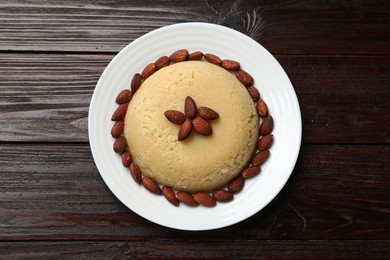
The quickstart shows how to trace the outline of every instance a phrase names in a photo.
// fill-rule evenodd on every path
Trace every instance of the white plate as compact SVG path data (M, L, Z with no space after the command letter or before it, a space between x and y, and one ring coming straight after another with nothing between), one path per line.
M219 25L203 23L184 23L164 27L153 31L137 39L123 49L110 63L101 76L94 91L90 105L88 126L90 143L93 156L98 169L106 184L119 200L136 213L149 220L164 226L185 230L204 230L220 228L239 222L255 214L267 205L279 192L284 186L292 172L298 156L301 140L301 117L298 101L290 80L280 65L270 53L255 41L243 34L231 29ZM265 100L274 119L274 143L271 149L271 155L267 162L263 165L261 174L246 181L244 190L234 196L234 200L228 203L218 203L216 207L210 208L202 206L192 208L182 204L178 207L173 206L162 196L154 195L134 182L128 170L122 166L120 157L114 153L112 148L114 140L109 133L113 124L110 118L117 106L115 102L116 95L122 90L129 87L132 76L143 69L148 63L153 62L161 56L170 54L178 49L187 49L191 52L200 50L205 53L212 53L224 59L232 59L240 62L242 68L248 72L254 77L256 86Z

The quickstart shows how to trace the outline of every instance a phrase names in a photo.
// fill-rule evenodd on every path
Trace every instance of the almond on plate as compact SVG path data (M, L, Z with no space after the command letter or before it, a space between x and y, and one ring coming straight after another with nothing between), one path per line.
M124 103L124 104L119 105L115 111L114 112L111 118L112 121L116 121L123 120L125 117L127 111L128 105L128 103Z
M188 50L184 49L183 49L176 51L169 56L169 59L173 62L179 62L187 60L189 56Z
M243 70L237 70L235 74L238 80L245 86L252 85L254 81L251 75L245 71Z
M211 63L219 66L221 63L221 59L217 56L213 54L207 53L208 54L204 54L204 56L205 60Z
M146 176L142 179L142 185L148 190L153 193L157 194L161 194L162 192L160 187L154 179L150 177Z
M176 197L174 192L171 188L167 186L163 186L162 189L162 193L167 200L171 203L176 206L179 206L179 201Z
M218 189L213 192L213 197L216 201L223 202L227 202L232 200L233 198L233 193L225 190L219 189Z
M178 191L176 194L176 198L181 202L189 206L190 206L194 207L199 205L198 202L195 201L194 197L190 194L184 191Z
M262 122L260 126L259 134L260 133L262 135L266 135L270 134L273 129L273 119L271 115L265 117Z
M246 168L242 171L242 176L245 178L250 178L259 174L261 170L261 168L259 166L255 165L251 166L250 166Z
M240 67L240 63L236 61L230 60L222 60L221 62L221 66L227 70L231 71L235 71L239 69Z
M194 196L194 200L200 204L204 206L211 207L215 206L216 204L216 203L213 197L209 194L205 192L197 192Z

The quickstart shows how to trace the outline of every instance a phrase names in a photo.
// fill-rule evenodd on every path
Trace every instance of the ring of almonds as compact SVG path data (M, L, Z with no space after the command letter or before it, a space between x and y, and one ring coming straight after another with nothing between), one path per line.
M111 120L115 122L111 130L111 134L115 141L113 147L114 151L121 155L123 166L130 169L131 175L136 183L142 185L149 191L155 194L162 195L171 203L177 207L181 203L194 207L201 205L209 207L213 207L219 202L227 202L232 200L235 194L239 192L243 189L246 179L251 178L257 175L261 172L261 165L269 158L270 154L269 149L273 142L273 136L271 133L273 129L273 118L269 113L267 105L260 97L259 91L253 86L254 80L250 74L240 68L240 63L232 60L221 60L218 56L211 54L204 54L199 51L190 54L185 48L172 53L169 57L164 55L154 62L147 65L141 73L136 73L132 79L130 89L122 90L116 97L117 108L113 114ZM143 176L140 168L133 160L131 152L129 151L126 139L123 135L124 127L124 120L129 103L133 95L138 89L144 81L156 71L173 63L202 59L221 67L235 74L236 78L244 85L255 103L257 110L260 117L259 138L256 152L251 159L250 163L243 169L239 175L229 182L225 188L221 189L217 189L210 193L201 191L193 194L188 193L184 191L176 191L167 186L161 186L153 179L147 176ZM196 131L194 120L197 118L202 119L202 108L198 108L197 112L200 116L191 120L196 132L203 133ZM180 133L179 129L179 141L184 140ZM192 123L188 118L186 119L187 125ZM185 106L187 106L187 100L192 98L187 97ZM165 115L168 120L172 121Z

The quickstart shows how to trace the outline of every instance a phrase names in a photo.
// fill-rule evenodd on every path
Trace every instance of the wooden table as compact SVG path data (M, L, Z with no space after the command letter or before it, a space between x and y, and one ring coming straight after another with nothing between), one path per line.
M297 257L372 258L390 258L390 1L248 1L118 1L0 0L0 259L22 258L123 259L162 257L167 258L203 257L220 258ZM166 25L190 21L208 22L225 25L247 34L268 49L282 65L291 79L301 105L303 125L303 138L299 159L290 179L284 189L268 206L252 217L230 227L205 232L187 232L166 228L147 221L124 206L109 190L99 175L91 155L87 133L87 119L89 103L98 78L111 59L127 44L147 32Z

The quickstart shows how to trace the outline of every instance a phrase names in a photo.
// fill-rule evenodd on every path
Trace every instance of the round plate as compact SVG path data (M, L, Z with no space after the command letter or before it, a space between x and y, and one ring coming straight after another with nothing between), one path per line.
M88 123L90 144L94 160L101 175L107 185L119 200L134 212L151 221L167 227L185 230L204 230L220 228L239 222L251 216L266 206L279 192L283 187L291 174L298 156L301 140L301 117L298 101L290 80L280 65L270 53L255 41L240 32L218 25L203 23L183 23L164 27L150 32L135 40L116 55L104 71L99 80L93 94L90 106ZM173 206L162 196L154 195L141 186L135 183L128 170L122 166L121 159L112 149L114 141L110 133L113 123L110 118L116 108L115 99L117 95L121 90L129 88L132 77L136 72L141 72L146 65L156 60L161 56L168 55L179 49L187 49L190 53L194 51L200 51L217 55L222 59L231 59L241 62L241 68L252 75L264 101L268 104L270 112L274 119L274 143L270 150L272 154L262 168L261 174L246 181L244 189L239 193L235 195L233 201L226 203L218 203L215 207L211 208L200 206L193 208L182 204L178 207Z

